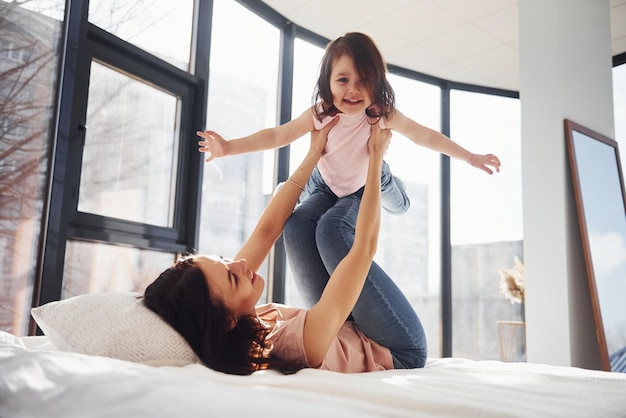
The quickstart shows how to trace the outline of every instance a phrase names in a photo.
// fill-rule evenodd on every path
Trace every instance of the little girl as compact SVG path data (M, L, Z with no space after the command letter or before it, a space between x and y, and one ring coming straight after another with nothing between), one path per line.
M310 184L317 176L318 184L323 182L339 199L357 191L364 186L368 160L367 141L373 123L379 123L381 127L399 132L417 144L464 161L492 175L491 165L498 172L500 163L497 157L491 154L479 155L469 152L442 134L419 124L406 116L396 109L393 90L386 78L386 64L371 38L361 33L348 33L329 44L321 63L319 76L314 97L314 105L298 117L283 125L262 130L248 136L227 141L214 131L197 132L204 140L199 142L199 151L210 153L207 162L214 158L282 147L287 145L309 132L324 126L336 115L340 118L338 124L330 132L326 149L318 164L319 176L314 175L307 186L309 193L316 189ZM385 204L385 190L400 185L390 176L388 166L383 165L383 206L394 212L405 212L409 204ZM402 208L393 211L394 206Z
M349 215L358 211L360 194L365 183L368 165L368 152L367 143L371 130L371 125L377 123L383 128L399 132L417 144L464 161L492 175L490 166L499 172L500 160L492 154L480 155L471 153L442 134L417 123L396 109L393 90L386 78L386 64L374 43L367 35L360 33L348 33L329 44L322 59L312 107L293 120L277 127L264 129L248 136L227 141L214 131L197 132L204 140L199 141L199 151L211 153L206 161L225 156L282 147L311 131L321 128L335 118L340 119L330 132L324 152L303 193L303 200L285 226L285 242L290 265L298 277L305 280L297 285L306 303L311 306L316 302L336 264L345 254L337 254L331 262L319 254L315 242L324 232L325 217L329 228L355 221L355 217ZM382 164L381 197L383 207L391 212L402 213L408 209L409 202L402 186L390 173L387 164ZM346 250L351 244L351 237L346 237ZM317 263L311 264L311 259L318 259ZM373 262L373 269L378 268L384 274Z

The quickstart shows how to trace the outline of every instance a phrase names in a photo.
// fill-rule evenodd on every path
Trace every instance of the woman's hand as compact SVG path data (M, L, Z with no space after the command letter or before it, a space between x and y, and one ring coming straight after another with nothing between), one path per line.
M207 131L197 131L196 134L204 139L198 142L199 148L199 152L208 153L210 154L204 161L209 162L213 159L223 157L229 155L229 148L228 143L225 139L215 132L206 130Z
M313 156L317 156L319 158L322 154L326 144L327 140L327 136L329 132L337 123L339 119L336 115L332 121L327 124L321 129L312 131L311 134L309 153Z
M372 125L370 137L368 141L368 149L371 156L380 157L382 160L382 157L386 152L388 148L392 134L390 129L381 129L378 124Z
M481 155L477 154L471 154L470 158L466 161L472 166L482 170L489 174L493 174L493 170L489 168L489 166L493 167L497 173L499 172L501 164L499 158L492 154Z

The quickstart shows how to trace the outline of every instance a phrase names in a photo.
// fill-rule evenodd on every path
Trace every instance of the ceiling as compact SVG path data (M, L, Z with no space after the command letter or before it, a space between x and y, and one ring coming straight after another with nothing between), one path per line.
M266 4L296 24L329 39L334 39L350 31L365 32L373 38L388 63L444 79L488 87L519 91L518 28L518 0L386 0L382 2L375 0L264 0ZM626 51L626 0L610 0L612 52L616 55Z

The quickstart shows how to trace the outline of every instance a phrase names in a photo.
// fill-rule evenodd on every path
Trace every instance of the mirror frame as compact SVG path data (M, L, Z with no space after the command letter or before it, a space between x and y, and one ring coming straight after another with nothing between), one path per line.
M585 216L584 205L574 142L574 132L577 132L607 145L613 148L621 192L622 199L626 209L626 195L624 185L624 181L617 142L612 139L580 125L566 118L564 121L565 132L575 198L578 216L585 262L590 291L592 306L596 328L596 333L598 340L600 351L602 368L606 371L612 371L604 326L602 318L600 303L593 264L588 228Z

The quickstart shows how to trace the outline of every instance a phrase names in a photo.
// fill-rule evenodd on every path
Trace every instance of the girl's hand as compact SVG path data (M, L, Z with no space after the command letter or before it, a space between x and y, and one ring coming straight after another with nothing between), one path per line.
M215 132L211 131L197 131L196 134L204 139L198 142L199 148L199 152L210 153L209 157L204 161L209 162L213 159L223 157L229 155L229 148L228 143L225 139Z
M368 148L370 155L382 158L388 148L392 134L390 129L381 129L377 123L373 125L372 124L370 137L368 140Z
M493 170L489 168L489 166L493 167L498 173L501 165L500 160L496 156L492 154L480 155L476 154L472 154L467 162L474 167L482 170L489 174L493 174Z

